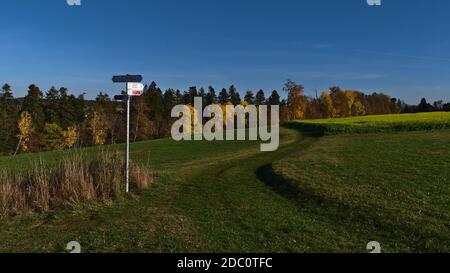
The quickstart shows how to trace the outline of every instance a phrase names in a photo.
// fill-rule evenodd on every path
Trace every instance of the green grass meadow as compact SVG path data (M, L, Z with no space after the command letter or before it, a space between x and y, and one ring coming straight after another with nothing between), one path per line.
M92 203L73 211L56 211L43 215L28 215L0 220L0 252L65 252L65 245L71 241L80 241L83 252L256 252L260 253L279 252L358 252L367 253L366 244L371 241L380 241L383 252L450 252L450 115L446 112L429 114L378 116L344 119L293 122L281 131L281 146L277 152L261 153L258 142L235 141L219 142L177 142L167 139L132 144L131 156L133 161L144 164L159 175L152 186L138 195L131 195L108 206ZM0 168L15 171L24 171L41 159L51 166L74 151L64 151L0 158ZM81 151L86 155L99 152L100 148L89 148ZM122 145L101 148L122 150ZM321 135L309 134L321 130Z

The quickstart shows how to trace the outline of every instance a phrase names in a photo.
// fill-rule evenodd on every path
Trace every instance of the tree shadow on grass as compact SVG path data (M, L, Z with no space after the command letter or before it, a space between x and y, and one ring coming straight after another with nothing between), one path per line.
M314 124L300 123L293 122L289 122L285 124L284 125L285 128L291 129L299 131L304 134L315 138L319 138L325 136L326 132L325 128L321 125Z
M262 167L257 170L256 174L259 180L272 189L274 192L283 197L294 202L298 207L303 206L300 204L311 203L320 204L325 201L321 198L316 196L312 193L308 193L306 190L302 190L291 182L275 172L271 163Z
M272 164L268 164L258 169L256 173L259 180L263 182L268 186L275 192L280 195L288 199L293 199L297 198L300 193L299 189L286 180L282 177L278 175L274 172Z

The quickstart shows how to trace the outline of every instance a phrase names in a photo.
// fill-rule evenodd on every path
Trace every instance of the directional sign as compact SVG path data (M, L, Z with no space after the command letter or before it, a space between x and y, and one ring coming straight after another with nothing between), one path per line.
M140 96L143 94L144 86L142 83L130 82L128 82L127 85L127 94L130 96Z
M126 96L122 95L116 95L118 96L114 96L114 100L119 102L124 101L126 100Z
M129 177L129 160L130 154L129 156L130 146L130 104L132 96L138 96L142 95L145 86L141 83L144 78L140 75L122 75L120 76L114 76L111 80L115 83L126 83L127 87L126 86L126 91L127 95L123 94L122 96L115 96L115 100L119 101L124 100L126 101L126 134L125 157L125 174L126 192L128 193L130 188Z
M114 76L112 79L113 82L116 83L126 83L131 82L138 83L142 82L143 78L141 75L120 75L118 76Z

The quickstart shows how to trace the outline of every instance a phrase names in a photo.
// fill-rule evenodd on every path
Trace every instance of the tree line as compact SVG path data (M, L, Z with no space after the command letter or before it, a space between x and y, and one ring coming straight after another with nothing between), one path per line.
M218 90L210 86L206 89L193 86L184 92L170 88L163 92L154 81L146 86L142 97L133 97L131 104L131 141L138 141L168 137L174 120L171 116L171 109L178 104L193 105L194 97L202 97L204 106L215 104L222 105L280 105L280 122L296 119L312 119L402 113L437 111L449 111L450 104L439 101L430 104L424 99L417 105L408 105L402 101L381 93L366 94L362 92L334 87L314 97L306 97L304 87L289 79L282 90L286 93L285 99L274 89L268 98L262 89L255 93L248 89L242 98L234 85ZM100 92L94 100L87 100L84 93L77 96L70 94L67 88L62 87L58 89L54 87L44 93L39 87L33 84L29 86L27 95L22 98L14 98L11 85L3 84L0 94L0 154L5 155L32 152L121 143L125 141L125 119L123 103L112 100L107 94Z

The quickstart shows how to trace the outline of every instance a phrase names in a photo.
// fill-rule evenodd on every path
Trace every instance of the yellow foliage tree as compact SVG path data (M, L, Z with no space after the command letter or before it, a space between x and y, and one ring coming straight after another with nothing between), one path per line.
M107 119L105 115L101 112L94 111L92 115L91 119L89 123L89 128L91 132L92 138L92 143L95 145L104 145L106 141L108 130L109 128Z
M331 96L333 101L333 105L335 113L335 117L343 117L347 116L348 111L347 106L347 98L344 91L337 87L333 87L332 89L331 87Z
M77 127L70 127L65 131L64 132L64 147L69 149L71 148L77 143L78 139L78 132L76 128Z
M288 94L287 105L290 119L301 119L305 118L305 114L307 109L308 101L307 97L304 94L304 87L290 80L289 79L285 85L284 89Z
M325 92L322 93L320 99L320 104L321 112L325 118L330 118L334 117L336 113L330 93L325 91Z
M19 150L23 152L24 152L28 151L29 147L30 137L33 130L32 123L32 117L29 112L25 111L23 112L22 112L19 118L17 125L19 133L17 136L19 140L18 143L16 150L14 154L15 155L17 154Z
M198 118L198 114L195 108L191 105L187 105L191 113L191 127L189 128L185 128L185 130L192 134L200 134L201 132L201 126L202 120L199 120Z
M364 105L358 100L356 100L352 106L352 116L362 116L366 115L366 110Z
M343 111L343 116L348 117L348 116L352 116L352 110L353 106L356 101L357 97L357 95L354 91L350 90L346 90L345 92L344 90L345 99L345 103Z

